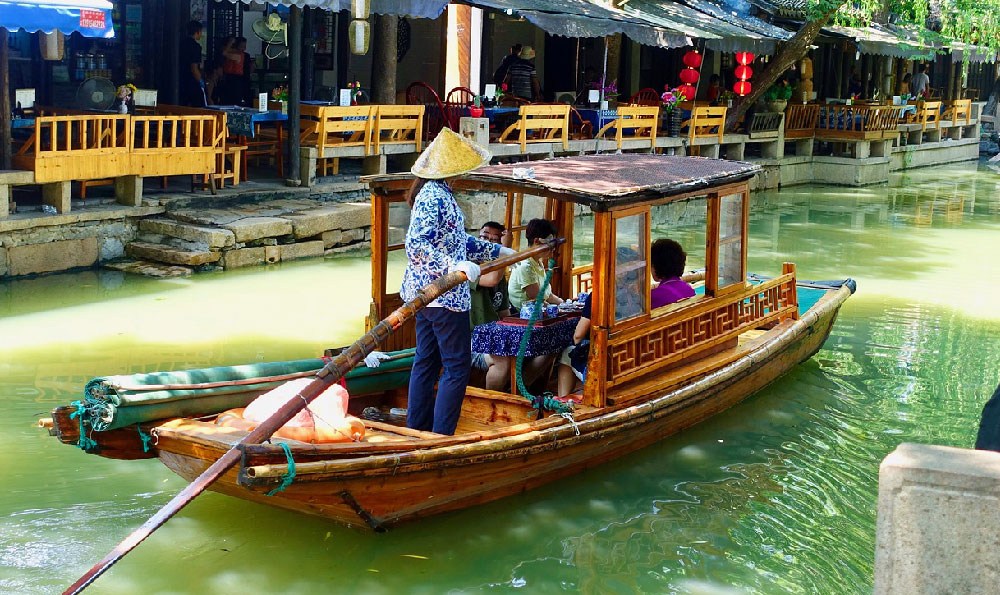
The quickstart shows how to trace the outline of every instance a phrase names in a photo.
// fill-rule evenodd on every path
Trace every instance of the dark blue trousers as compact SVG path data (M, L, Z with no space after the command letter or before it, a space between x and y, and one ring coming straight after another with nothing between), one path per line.
M471 363L471 333L469 311L457 312L440 307L427 307L416 314L416 351L409 384L407 422L409 428L449 435L454 435L469 378ZM436 399L433 392L435 381L439 382ZM437 379L443 365L444 371Z

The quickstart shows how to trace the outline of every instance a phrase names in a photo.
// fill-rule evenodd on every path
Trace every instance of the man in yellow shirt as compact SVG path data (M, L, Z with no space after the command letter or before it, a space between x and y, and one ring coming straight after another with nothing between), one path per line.
M543 284L546 272L541 262L548 256L543 255L527 259L517 264L512 270L508 283L509 298L512 308L516 314L524 304L532 304L537 297ZM557 230L550 221L543 219L532 219L526 226L525 233L529 249L545 243L554 238ZM545 302L549 304L560 304L564 300L551 293L551 287L546 287L545 296Z

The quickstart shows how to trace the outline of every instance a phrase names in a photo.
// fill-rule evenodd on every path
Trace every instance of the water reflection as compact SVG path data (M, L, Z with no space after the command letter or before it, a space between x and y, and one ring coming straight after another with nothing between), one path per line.
M858 189L806 186L753 195L749 269L776 273L784 260L795 261L802 278L858 278L860 292L846 303L830 339L815 357L735 409L631 456L522 495L399 528L383 536L359 534L330 523L215 494L205 494L99 581L97 593L372 593L466 591L696 592L705 584L754 593L871 592L877 472L879 460L903 440L970 446L980 406L995 386L1000 365L1000 310L994 298L1000 273L990 255L1000 252L1000 194L995 173L956 166L908 172L887 186ZM54 404L76 399L84 382L93 375L298 358L347 341L361 332L370 274L363 258L286 264L272 268L204 276L180 282L127 278L106 284L93 272L0 284L0 394L5 406L0 421L0 463L6 487L0 494L0 592L49 593L67 585L184 485L156 461L112 461L86 455L44 436L29 424ZM695 207L675 205L654 216L655 233L678 238L697 259L704 214ZM587 221L581 221L577 251L586 243Z

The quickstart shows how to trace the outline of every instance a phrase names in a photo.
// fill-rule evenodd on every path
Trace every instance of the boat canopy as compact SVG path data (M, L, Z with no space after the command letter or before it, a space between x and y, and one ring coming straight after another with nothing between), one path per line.
M559 158L527 163L502 164L483 167L463 177L459 185L464 188L474 186L476 182L503 187L508 190L553 197L585 205L598 212L627 205L673 197L681 198L702 190L748 180L760 170L759 166L751 163L703 158L646 154L605 154ZM362 177L363 181L375 187L382 183L412 177L408 174L395 174Z

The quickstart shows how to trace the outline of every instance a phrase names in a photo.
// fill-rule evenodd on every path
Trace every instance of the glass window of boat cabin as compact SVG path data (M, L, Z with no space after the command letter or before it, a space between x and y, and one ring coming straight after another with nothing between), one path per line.
M615 242L615 254L613 259L614 301L612 309L615 323L634 318L649 312L650 294L650 276L648 266L649 242L649 207L645 206L618 212L614 217L613 235Z
M651 206L651 225L650 242L663 238L671 239L679 243L686 253L685 271L703 271L706 266L706 230L708 203L706 195L658 204ZM691 283L699 294L703 294L703 281L695 281Z
M716 269L714 277L705 274L710 295L724 293L730 289L741 289L745 286L746 272L746 222L745 211L747 207L747 196L743 193L733 193L710 198L710 201L718 201L716 206L710 205L710 212L719 213L710 226L709 237L716 244L715 251L709 244L707 251L710 261L714 253L717 259L715 263L709 263L709 270Z

